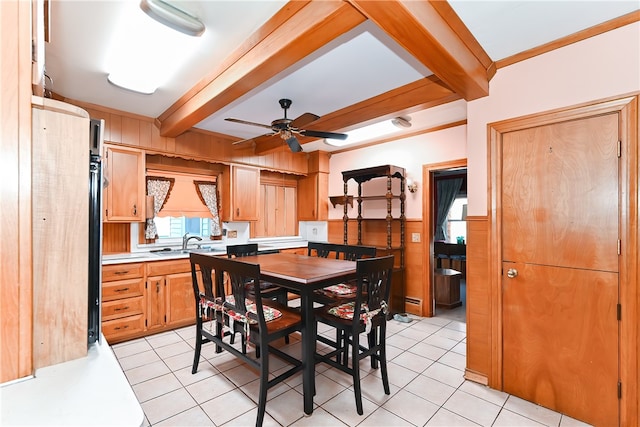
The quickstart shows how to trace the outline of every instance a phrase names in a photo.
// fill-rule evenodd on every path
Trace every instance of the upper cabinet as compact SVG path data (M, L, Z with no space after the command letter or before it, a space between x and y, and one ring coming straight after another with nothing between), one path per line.
M298 184L298 220L303 221L312 221L327 220L328 216L328 173L319 172L313 173L306 177L299 179Z
M232 179L231 184L232 193L231 204L230 220L235 221L257 221L259 218L259 201L260 169L251 167L233 165L231 168Z
M105 145L104 172L107 181L105 195L103 202L105 210L104 215L104 220L110 222L144 222L145 181L144 174L144 154L141 150L119 146Z
M324 221L328 219L328 188L329 166L329 154L325 152L317 151L309 154L308 163L308 176L298 179L298 206L297 208L298 220L303 221Z

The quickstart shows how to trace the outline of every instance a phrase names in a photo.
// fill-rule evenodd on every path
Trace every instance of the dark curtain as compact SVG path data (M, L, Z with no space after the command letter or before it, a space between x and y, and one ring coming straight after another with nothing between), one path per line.
M447 237L446 223L447 215L463 183L463 178L456 178L452 179L444 179L438 180L436 186L438 206L437 207L436 230L435 238L436 242L441 240L446 241Z

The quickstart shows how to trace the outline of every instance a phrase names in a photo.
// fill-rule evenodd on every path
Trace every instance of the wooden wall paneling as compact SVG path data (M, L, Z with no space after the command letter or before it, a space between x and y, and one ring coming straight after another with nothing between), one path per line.
M0 383L27 376L33 372L32 357L32 281L31 178L31 81L31 2L17 1L1 1L0 6L0 51L0 86L2 95L0 99L0 162L0 207L0 250L2 262L0 268L0 374Z
M140 120L125 116L121 116L121 142L126 145L139 146L140 144Z
M131 251L130 236L130 223L111 223L103 222L103 254L111 254L129 252Z
M151 122L139 120L139 139L138 143L139 147L145 149L152 148L152 128L153 126Z
M424 253L422 242L412 242L410 236L414 233L422 233L423 225L421 220L406 220L405 232L407 237L405 240L405 293L407 298L414 298L422 301L422 305L429 303L423 301L424 277L424 270L426 263L426 256ZM414 312L410 305L406 307L407 312L411 312L417 315L422 315L422 313Z
M111 113L108 120L106 121L106 125L109 129L109 136L110 138L106 141L114 143L122 143L122 115Z
M466 310L467 328L467 364L465 372L465 378L487 385L491 369L491 350L492 346L491 325L491 311L489 269L489 226L487 217L467 216L467 276L466 280L467 304Z

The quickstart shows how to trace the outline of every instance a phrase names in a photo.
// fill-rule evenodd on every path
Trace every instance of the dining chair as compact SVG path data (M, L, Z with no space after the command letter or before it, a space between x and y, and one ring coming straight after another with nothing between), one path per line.
M328 257L333 253L336 259L341 259L353 261L363 258L370 258L376 256L376 248L368 246L339 244L312 242L308 242L308 255L311 256L314 252L317 256ZM350 282L340 283L320 289L314 292L314 300L320 303L327 304L354 298L356 289L355 280Z
M359 364L362 359L370 357L372 369L376 369L380 366L383 386L385 394L390 395L386 356L386 326L392 274L394 262L394 255L389 255L384 257L372 258L364 258L356 261L356 293L355 300L348 302L340 302L319 307L315 310L316 326L318 322L334 327L341 333L341 339L329 344L334 349L326 354L315 353L316 361L326 363L352 376L357 412L359 416L363 414ZM360 344L360 335L364 331L367 335L368 346ZM342 364L332 358L342 353ZM351 351L351 367L348 363L349 347Z
M260 380L256 426L261 426L264 419L268 389L276 385L302 370L302 361L269 344L296 331L301 332L302 322L300 313L271 299L264 297L260 285L260 266L235 259L194 253L190 253L190 257L196 313L196 341L192 374L197 372L202 345L207 342L214 342L217 351L224 349L259 371ZM242 334L243 340L262 350L261 357L251 357L250 353L239 350L226 339L229 335L223 331L223 326L230 327ZM289 364L290 368L269 379L269 354L277 356ZM225 294L225 278L230 281L230 294ZM254 294L250 298L247 283L253 283ZM204 325L208 322L212 323L209 329Z
M260 285L263 297L273 299L284 305L288 305L288 292L286 289L267 281L261 280ZM258 254L258 243L246 243L248 244L228 245L226 248L227 258L235 258L256 255ZM248 293L251 298L255 294L252 284L248 284ZM288 344L290 343L288 334L285 338L285 343ZM235 340L235 332L231 339L231 343L233 344ZM256 356L260 355L259 349L256 349ZM243 340L243 349L246 349L246 344ZM279 252L277 249L271 252Z

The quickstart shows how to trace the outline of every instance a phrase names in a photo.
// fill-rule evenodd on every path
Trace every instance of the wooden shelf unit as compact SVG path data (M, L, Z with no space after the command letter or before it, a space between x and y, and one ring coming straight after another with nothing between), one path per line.
M406 181L404 168L390 165L379 166L342 172L344 185L344 200L348 199L348 182L352 179L358 184L357 193L353 198L357 203L357 245L375 245L378 249L378 256L392 254L396 256L390 303L392 313L403 313L405 309L405 281L404 277L405 263L405 237L406 219L404 211L405 207L405 193ZM363 238L362 231L363 223L371 221L386 221L386 245L382 247ZM362 216L362 206L364 202L386 200L386 218L366 218ZM386 194L368 195L362 195L362 184L373 179L386 179ZM348 244L348 226L349 220L347 203L344 203L343 227L344 231L344 244ZM393 244L393 224L399 222L399 244ZM400 194L393 194L392 189L394 179L400 179ZM393 203L394 199L399 201L399 206L394 208Z

